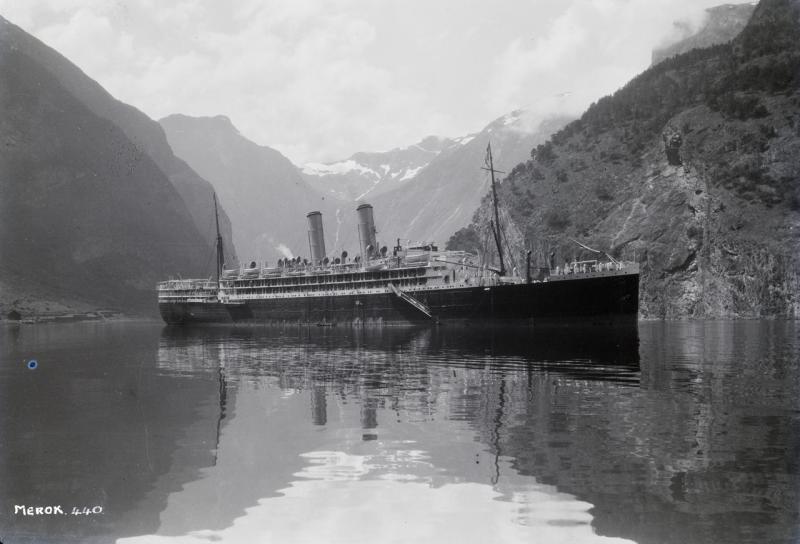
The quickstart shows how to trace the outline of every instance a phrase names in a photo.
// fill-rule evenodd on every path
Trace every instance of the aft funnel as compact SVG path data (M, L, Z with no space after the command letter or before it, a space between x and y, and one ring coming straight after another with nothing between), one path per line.
M362 204L357 207L358 221L358 233L362 260L366 261L376 255L378 251L376 237L376 231L374 223L373 208L370 204Z

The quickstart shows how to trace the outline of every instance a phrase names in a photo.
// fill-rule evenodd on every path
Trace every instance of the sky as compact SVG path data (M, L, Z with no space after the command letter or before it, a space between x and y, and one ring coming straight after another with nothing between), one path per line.
M197 116L226 115L246 138L279 150L297 164L341 160L358 151L381 151L409 145L429 135L456 137L478 131L494 119L519 108L529 109L535 117L552 114L578 115L599 98L611 93L649 66L652 49L676 38L681 31L676 20L700 26L705 7L721 4L723 0L325 0L43 0L0 0L0 14L66 56L116 97L156 119L175 113Z

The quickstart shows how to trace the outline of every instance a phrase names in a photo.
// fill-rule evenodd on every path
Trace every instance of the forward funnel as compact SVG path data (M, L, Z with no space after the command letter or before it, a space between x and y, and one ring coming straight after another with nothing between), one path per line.
M308 224L308 235L311 258L311 262L316 265L320 265L326 256L322 218L322 214L318 211L313 211L307 214Z

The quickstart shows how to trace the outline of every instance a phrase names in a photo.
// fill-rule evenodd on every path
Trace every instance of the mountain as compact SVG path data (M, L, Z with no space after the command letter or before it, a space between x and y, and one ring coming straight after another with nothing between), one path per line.
M65 58L0 17L0 200L0 276L2 312L14 306L24 315L36 311L113 307L126 313L156 313L155 282L176 275L206 276L213 267L211 239L197 228L199 210L188 206L182 195L195 195L205 191L211 201L211 187L173 156L157 124L130 106L120 103Z
M458 140L440 153L403 186L368 199L374 207L376 224L384 244L393 243L396 238L413 241L432 241L442 244L459 229L469 224L471 217L488 188L488 175L483 169L487 145L491 141L495 167L501 170L508 170L529 156L530 149L542 142L554 132L566 124L567 119L558 117L542 120L523 110L519 110L495 120L478 133Z
M527 247L532 249L536 264L544 267L551 250L558 264L576 257L590 257L568 238L641 263L641 314L646 318L800 316L800 286L798 254L800 239L800 0L761 0L744 30L731 42L682 54L653 66L611 96L604 97L544 144L535 148L530 159L516 166L498 188L507 220L506 234L518 263ZM452 238L448 245L482 251L491 207L485 198L471 225Z
M170 180L184 200L197 228L210 245L214 246L216 234L214 228L213 189L209 183L194 172L182 161L174 155L159 124L135 108L119 101L60 54L13 25L4 25L3 40L10 48L22 50L51 74L60 85L93 113L110 121L122 130L134 145L150 158ZM236 259L231 239L231 226L222 201L220 216L220 226L223 238L227 243L226 260L230 262Z
M402 148L396 148L386 152L358 152L345 160L329 163L307 163L302 168L303 175L308 183L323 193L329 193L343 200L355 201L376 196L405 184L442 152L459 144L470 136L454 140L434 136L430 136L415 144Z
M337 223L333 222L342 205L332 194L326 195L315 190L304 180L298 168L275 149L258 145L242 136L227 117L193 117L175 114L164 118L160 122L175 153L189 164L192 169L211 182L231 215L235 226L233 236L238 253L244 261L265 259L273 261L286 256L309 255L305 214L314 210L321 210L326 218L328 249L332 250L337 245Z
M652 54L652 64L656 64L665 59L699 48L704 48L730 41L738 35L748 22L755 8L756 3L747 3L743 4L726 4L706 9L704 21L699 29L693 29L688 23L682 22L676 23L681 36L677 41L663 46L654 50Z
M543 122L521 110L497 119L478 133L456 139L429 137L416 144L386 152L360 152L343 161L321 165L306 165L302 171L276 150L258 145L242 136L226 116L197 117L171 115L160 121L173 150L197 172L212 183L231 214L235 226L233 238L238 251L244 260L274 260L286 256L309 256L305 214L314 209L323 212L327 254L334 256L345 250L355 256L359 247L355 209L361 201L373 204L381 244L390 245L398 238L414 241L431 240L443 242L460 227L467 225L488 185L482 169L487 144L491 139L498 168L511 167L528 155L530 149L566 123L566 119L550 119Z

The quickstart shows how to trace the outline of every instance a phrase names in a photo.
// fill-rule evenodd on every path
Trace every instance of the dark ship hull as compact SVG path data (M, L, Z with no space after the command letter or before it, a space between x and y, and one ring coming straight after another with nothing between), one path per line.
M160 303L160 311L166 323L218 323L291 324L329 326L355 325L372 326L408 325L438 323L478 324L495 323L520 323L524 324L569 323L600 324L635 323L638 315L638 274L623 274L531 283L504 284L487 286L440 288L408 292L421 307L392 292L259 299L231 304L219 303Z
M219 302L177 302L163 303L159 303L159 311L162 318L167 324L208 323L231 323L232 321L229 310L225 305Z

